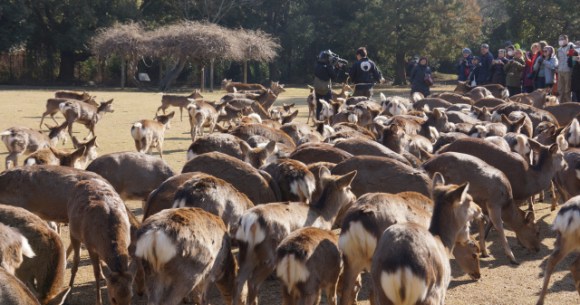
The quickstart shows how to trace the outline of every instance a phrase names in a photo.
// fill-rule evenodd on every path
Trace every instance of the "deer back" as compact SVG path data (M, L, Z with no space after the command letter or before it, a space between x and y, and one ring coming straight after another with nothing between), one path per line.
M143 218L144 220L162 210L172 207L174 200L174 196L178 188L187 181L197 175L201 177L206 174L200 173L184 173L182 174L178 174L169 178L162 183L154 190L150 193L143 207Z
M296 149L289 157L292 159L300 161L306 164L309 164L319 162L324 162L339 163L352 157L351 154L341 149L337 148L330 144L326 143L305 143L296 148Z

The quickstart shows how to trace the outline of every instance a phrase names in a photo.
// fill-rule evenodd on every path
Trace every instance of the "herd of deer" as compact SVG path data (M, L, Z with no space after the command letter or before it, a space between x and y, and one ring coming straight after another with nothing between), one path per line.
M164 95L154 119L135 122L129 130L138 152L119 152L97 157L95 127L105 112L112 112L112 100L98 104L88 93L60 91L47 101L45 116L61 112L66 120L47 135L26 127L12 127L0 133L9 153L6 159L7 170L0 174L0 304L62 304L73 286L79 264L81 243L87 249L95 275L96 304L101 304L101 276L105 278L110 304L130 304L134 292L146 295L147 304L178 304L184 300L207 305L209 288L215 283L227 304L257 304L260 286L272 274L282 282L282 304L318 304L324 291L328 304L355 305L363 271L371 274L371 304L443 304L451 276L450 256L474 280L481 278L479 257L488 255L484 239L492 226L496 229L506 255L512 263L518 264L504 233L504 224L515 233L520 244L533 251L539 251L541 238L534 211L535 196L551 188L553 210L562 196L564 202L552 226L557 232L556 247L547 264L539 304L543 303L551 273L562 258L580 248L580 196L580 158L580 104L558 104L556 98L541 90L508 98L504 87L493 85L472 88L461 82L454 92L408 98L382 95L379 100L347 96L352 89L346 85L330 101L321 100L322 111L313 126L295 121L294 105L273 106L285 87L274 81L270 88L224 80L222 88L228 92L218 102L205 100L197 90L188 96ZM178 175L161 159L146 153L156 146L162 158L164 133L175 113L164 114L170 106L188 111L192 143L187 151L187 162ZM85 125L93 136L84 144L71 135L74 121ZM71 243L67 251L52 223L68 223ZM125 200L143 200L142 223L126 206ZM65 141L67 128L76 150L68 152L56 148L60 140ZM572 274L580 294L580 258L573 263ZM66 258L73 252L70 282L65 286ZM316 98L313 91L306 100L313 116ZM471 222L479 228L478 242L470 235ZM17 156L29 154L21 167Z

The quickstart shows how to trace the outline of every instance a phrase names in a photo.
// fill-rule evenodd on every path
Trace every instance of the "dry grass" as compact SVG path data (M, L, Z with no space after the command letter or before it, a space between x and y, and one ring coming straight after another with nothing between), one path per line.
M471 282L467 276L456 270L447 297L446 304L535 304L542 282L542 274L546 259L553 248L555 235L550 229L555 213L550 213L548 204L539 204L537 211L544 241L540 253L529 253L518 244L512 231L507 232L508 238L516 256L522 263L518 266L510 265L503 252L496 232L491 232L487 243L492 257L482 259L482 279L477 282ZM96 131L101 146L100 154L121 151L133 151L134 147L130 132L130 126L136 120L153 117L161 99L159 94L152 93L117 91L97 91L93 94L103 99L115 98L115 112L106 114L97 126ZM17 125L21 125L36 128L40 120L40 115L44 110L46 99L50 97L56 89L45 90L29 89L9 89L0 91L0 130ZM165 150L164 157L174 170L179 171L185 163L186 151L190 143L188 121L180 122L178 118L172 122L172 128L166 132ZM552 278L546 304L576 304L580 303L567 267L572 260L568 258L560 264ZM69 304L94 304L94 280L87 256L83 251L83 260ZM278 102L295 102L299 104L300 114L298 120L306 121L307 112L305 101L308 90L293 88L282 94ZM276 281L268 281L262 288L261 304L280 304L279 287ZM88 132L83 126L75 125L75 132L83 138ZM409 94L405 89L386 89L387 94ZM140 214L140 202L129 202L130 207ZM216 99L224 92L218 92L213 94L204 94L205 98ZM366 288L359 304L369 304ZM66 229L62 234L65 244L69 244ZM1 164L6 153L3 146L0 150ZM221 300L216 297L214 302L221 305ZM145 304L142 299L135 304ZM434 88L448 90L452 88ZM57 119L62 123L62 116ZM66 147L71 148L70 142Z

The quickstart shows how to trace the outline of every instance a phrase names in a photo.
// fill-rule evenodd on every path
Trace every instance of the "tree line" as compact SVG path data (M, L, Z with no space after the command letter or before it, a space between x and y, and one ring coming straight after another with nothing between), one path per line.
M405 83L405 65L411 55L427 56L435 70L453 73L455 63L464 47L475 49L482 42L489 43L492 51L505 46L506 42L517 43L526 48L533 42L540 40L555 42L559 34L566 33L574 40L580 39L580 11L575 0L550 0L541 2L530 0L323 0L316 1L298 0L111 0L77 1L46 0L8 0L0 2L0 54L21 54L26 68L22 76L7 75L5 63L0 62L0 82L76 84L95 79L99 67L89 43L98 30L119 23L137 22L148 30L186 20L204 21L233 29L261 30L278 39L281 47L275 60L267 64L256 62L250 64L250 81L265 82L270 79L291 83L310 83L316 55L322 50L328 49L353 62L356 48L366 45L370 56L395 84ZM242 67L239 62L220 61L216 69L217 76L240 79ZM143 58L138 69L161 72L176 64L169 59L162 60ZM120 78L120 69L116 67L108 70L111 78ZM181 74L191 73L196 69L190 66L204 63L188 63ZM109 66L121 64L112 57L108 62Z

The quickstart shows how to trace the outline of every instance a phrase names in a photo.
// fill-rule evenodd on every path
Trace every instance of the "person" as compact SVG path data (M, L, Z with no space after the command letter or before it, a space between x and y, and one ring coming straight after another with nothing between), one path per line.
M574 52L574 46L568 39L568 35L562 34L559 38L559 47L557 53L557 58L560 64L558 66L558 91L561 104L562 103L571 102L571 78L572 70L567 63L568 63L569 52L572 51L571 54Z
M506 85L509 92L509 97L513 96L522 92L522 73L525 67L526 67L525 54L522 50L518 49L514 53L514 59L505 64L504 68L506 75Z
M474 87L478 85L480 85L477 81L479 78L480 73L481 69L480 58L476 56L475 55L472 59L472 64L471 62L472 69L469 76L468 77L467 82L470 86Z
M410 76L412 71L418 64L419 60L419 56L415 55L414 57L410 58L408 62L406 68L406 72L405 70L408 79L410 80Z
M525 93L530 93L534 91L534 84L535 74L533 70L534 63L539 55L541 55L540 50L540 43L532 43L530 50L526 59L526 65L523 72L523 84L522 91Z
M507 53L506 57L508 61L513 60L515 57L515 47L513 45L509 45L506 49Z
M571 90L574 94L575 100L576 102L580 102L580 44L579 42L578 48L573 51L571 56L569 56L567 64L572 69L571 78Z
M492 61L491 74L491 83L496 84L500 84L503 86L507 85L506 84L506 75L504 69L505 65L508 61L506 57L506 50L504 49L499 49L498 52L498 58Z
M356 52L356 57L357 61L353 64L349 72L350 79L354 82L355 88L353 96L365 96L369 98L372 96L373 87L376 82L384 83L384 79L382 76L381 72L374 62L367 57L367 51L365 47L359 47Z
M426 57L420 57L419 64L415 67L411 73L411 95L415 92L419 92L423 94L426 98L430 93L430 88L429 88L432 84L432 78L431 74L432 74L430 67L428 65L428 61Z
M473 56L471 50L468 48L464 48L462 51L462 56L458 63L457 68L458 81L465 81L467 80L472 69L471 63Z
M558 65L558 60L555 54L553 46L546 46L543 51L544 55L543 64L544 73L543 71L544 81L544 88L552 88L554 84L555 74L556 69Z
M493 55L489 51L489 44L482 44L480 49L481 53L480 68L480 72L478 73L478 77L476 81L478 85L484 85L490 83L491 79L491 69L494 59Z
M332 93L331 89L332 85L332 80L337 77L337 73L335 67L331 62L333 54L330 50L326 50L319 53L317 60L314 73L315 74L314 81L314 90L316 101L316 114L315 119L320 120L319 116L322 109L322 104L320 103L320 99L328 101L332 99Z

